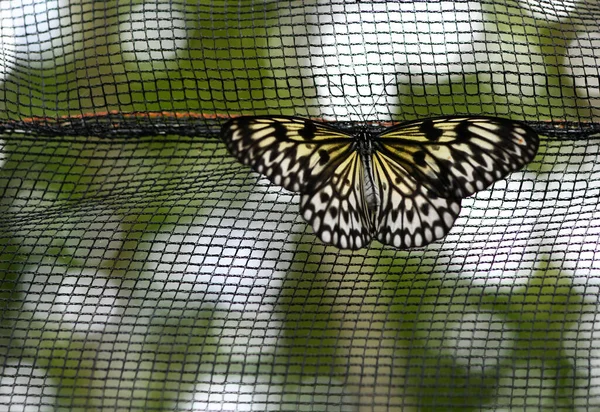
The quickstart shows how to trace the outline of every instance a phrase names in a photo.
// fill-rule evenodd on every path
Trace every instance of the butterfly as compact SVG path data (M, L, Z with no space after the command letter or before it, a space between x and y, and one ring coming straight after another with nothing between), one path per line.
M359 249L367 246L374 237L382 243L401 249L424 246L447 235L460 213L462 199L488 187L493 183L520 169L536 156L540 137L524 123L501 118L478 116L456 116L424 119L404 122L375 133L365 125L352 134L328 124L298 117L282 116L239 116L231 119L223 125L221 133L228 150L243 164L266 176L271 182L293 192L300 192L300 213L322 242L344 249Z

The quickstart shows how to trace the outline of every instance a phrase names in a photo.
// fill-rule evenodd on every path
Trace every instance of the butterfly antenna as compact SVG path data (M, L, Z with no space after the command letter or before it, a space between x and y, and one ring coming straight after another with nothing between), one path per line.
M367 116L368 119L373 113L376 108L378 103L384 94L388 94L386 92L387 87L394 82L397 84L397 74L394 74L394 76L386 82L383 86L382 92L379 95L373 104L372 108L371 109Z
M353 104L350 102L345 93L343 87L344 86L342 77L340 74L340 82L341 86L339 86L334 83L328 78L330 86L333 86L337 88L340 92L347 105L360 121L365 121L365 119L363 115L357 111Z

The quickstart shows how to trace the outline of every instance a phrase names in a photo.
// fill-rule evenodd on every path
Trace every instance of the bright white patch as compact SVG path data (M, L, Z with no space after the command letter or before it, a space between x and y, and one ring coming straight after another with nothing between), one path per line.
M431 242L433 239L433 234L431 230L431 229L426 227L425 229L424 227L424 233L425 239L427 243Z
M363 242L361 237L357 235L355 238L355 245L358 246L362 247L363 246Z
M13 28L7 25L4 21L8 21L2 14L6 13L4 10L0 9L0 21L2 24L0 27L0 81L2 81L9 72L9 68L12 69L17 59L14 51L15 47L15 40L16 40ZM11 3L5 2L0 2L0 7Z
M496 131L500 129L500 128L498 124L487 121L479 121L475 124L479 127L492 131Z
M434 230L435 232L435 237L436 239L440 239L445 233L442 227L438 226L436 226Z
M411 240L412 240L410 235L408 234L406 234L405 237L405 246L407 247L411 247L412 245Z
M483 153L482 156L485 162L485 165L480 165L480 167L484 167L487 171L491 171L494 169L494 165L498 163L500 163L505 159L499 158L495 159L486 153Z
M420 233L416 233L414 240L415 242L415 246L419 246L423 244L423 239Z
M273 129L268 128L264 129L252 131L253 140L255 140L258 142L258 146L262 148L268 148L275 144L278 141L272 136Z
M449 213L448 212L444 212L444 217L443 215L444 221L447 227L451 227L452 226L454 221L454 217Z
M564 21L565 19L569 19L578 8L579 3L573 0L565 1L560 1L542 2L538 0L519 0L519 10L525 14L541 21L549 22L547 23Z
M290 172L288 171L292 168L290 168L291 159L288 157L283 157L283 159L280 163L280 167L283 172L284 170L284 173ZM280 158L279 156L276 160Z
M348 243L347 238L346 236L341 236L339 244L340 243L341 248L346 248L348 247Z
M480 148L485 149L493 149L495 146L488 141L499 142L501 139L498 134L494 133L490 131L486 130L486 128L481 127L469 126L469 131L477 135L482 137L487 140L478 139L477 144Z
M453 157L451 153L451 152L447 146L433 146L430 150L435 157L439 159L449 160L450 161L454 161Z
M317 216L312 222L313 231L318 232L320 231L321 221L320 217Z
M331 217L330 213L326 213L329 211L326 211L326 212L323 219L323 226L326 227L334 228L337 226L337 222L333 219ZM343 227L340 228L343 229Z
M0 376L0 398L2 402L8 408L4 411L21 411L25 412L40 411L50 411L54 409L48 406L57 403L57 397L58 387L52 374L47 369L39 368L26 360L15 357L8 357L3 362L3 372Z
M331 238L331 232L327 231L323 231L320 235L321 238L323 242L328 243L330 243L332 239ZM314 223L313 226L314 228ZM335 243L335 238L334 241Z
M78 48L83 46L83 34L93 28L93 23L90 19L84 23L84 19L91 6L79 4L68 0L13 0L11 1L0 1L0 76L7 72L4 67L12 67L15 60L25 60L29 68L37 68L54 67L72 62Z
M303 216L306 220L310 221L312 218L313 212L312 210L307 208L307 209L304 210L304 212Z
M315 95L319 96L320 114L335 116L339 120L363 120L371 114L380 121L394 113L393 105L397 102L396 98L388 100L387 96L397 95L397 84L415 83L426 84L437 84L450 73L455 77L459 66L475 66L475 48L485 44L484 26L485 18L478 2L463 3L453 1L451 9L439 2L343 2L333 5L330 1L318 0L308 10L303 2L290 2L294 6L279 10L280 23L271 37L278 39L274 44L282 48L277 54L284 57L272 59L273 67L303 67L302 75L314 79ZM310 59L299 53L307 45L311 45ZM295 24L300 16L303 25ZM382 88L387 88L386 93L381 93ZM293 44L305 45L299 48Z
M340 240L344 235L338 232L333 232L333 238L332 243L334 244L338 244Z
M465 163L463 166L466 172L467 173L463 175L469 180L471 180L474 178L475 170L473 166L471 164Z

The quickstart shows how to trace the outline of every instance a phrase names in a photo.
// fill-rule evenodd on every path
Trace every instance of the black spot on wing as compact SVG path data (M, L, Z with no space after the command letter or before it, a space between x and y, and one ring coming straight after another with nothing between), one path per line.
M333 206L330 206L329 211L330 214L332 218L336 219L338 215L338 211L337 207Z
M455 129L456 141L459 142L467 142L472 138L473 134L469 129L469 122L463 121L456 122Z
M348 211L344 209L342 211L342 216L344 220L345 221L349 221L350 219L350 215Z
M269 161L273 162L279 155L279 152L275 151L271 151L269 157Z
M319 157L319 163L322 165L324 165L329 162L330 158L330 156L328 152L326 150L322 149L318 151Z
M426 156L424 151L417 151L413 153L413 160L418 166L423 167L427 166L427 164L425 160L425 156Z
M273 122L269 125L274 128L274 132L271 134L278 140L283 140L287 139L288 135L285 125L279 122Z
M443 132L440 128L436 127L434 123L431 119L427 119L422 122L419 129L425 136L429 141L433 142L437 142L443 134Z
M311 140L314 139L317 129L314 123L309 121L308 121L304 123L304 127L298 130L298 134L303 138L307 140Z

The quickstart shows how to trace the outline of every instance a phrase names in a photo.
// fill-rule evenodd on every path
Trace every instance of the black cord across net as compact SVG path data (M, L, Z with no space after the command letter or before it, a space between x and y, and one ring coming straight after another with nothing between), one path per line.
M280 411L543 410L600 410L600 280L600 5L594 0L388 1L138 1L13 0L0 2L0 410ZM218 134L224 121L239 114L279 114L308 117L350 130L366 123L375 129L404 120L451 114L499 116L524 121L542 135L538 156L527 167L466 200L450 235L421 249L399 250L376 242L356 252L322 244L298 213L299 196L278 187L233 159Z

